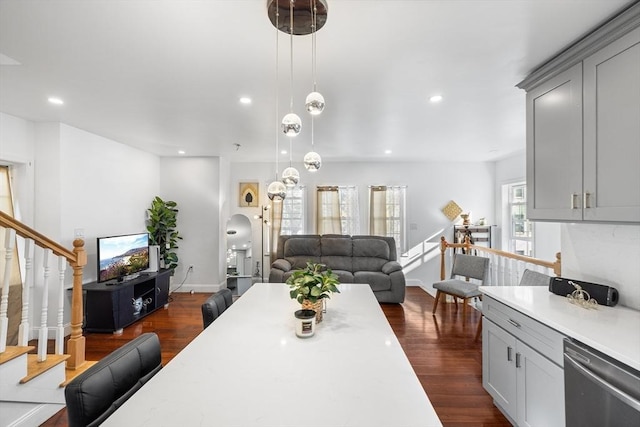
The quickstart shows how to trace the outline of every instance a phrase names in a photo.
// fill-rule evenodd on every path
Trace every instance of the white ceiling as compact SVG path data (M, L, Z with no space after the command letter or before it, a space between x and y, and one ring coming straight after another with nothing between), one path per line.
M180 148L189 156L226 156L232 161L274 161L277 125L289 108L289 36L280 32L279 113L276 117L275 30L267 18L266 0L146 1L69 0L0 0L0 54L0 65L14 60L21 64L0 66L0 111L35 121L58 121L163 156L176 156ZM328 0L328 23L317 34L317 84L327 103L324 113L315 120L315 147L325 161L375 160L495 160L523 150L525 143L524 92L515 87L530 71L634 1L615 0ZM303 119L303 132L293 140L294 162L310 150L310 117L304 110L304 98L312 88L310 35L294 37L294 109ZM64 99L64 106L49 105L47 98L54 95ZM439 104L429 103L429 96L440 93L445 99ZM239 104L240 96L250 96L254 102L248 106ZM289 138L279 137L281 149L289 147Z

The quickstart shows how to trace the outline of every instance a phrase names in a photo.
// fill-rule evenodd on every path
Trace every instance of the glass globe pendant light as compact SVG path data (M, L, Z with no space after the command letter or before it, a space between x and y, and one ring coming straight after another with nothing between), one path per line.
M310 152L304 155L303 161L305 168L310 172L315 172L319 170L322 164L321 156L316 152L314 150L314 118L312 115L311 122L311 144L312 148Z
M310 172L315 172L320 169L322 163L321 156L317 153L313 151L309 151L304 157L304 165L306 169Z
M294 187L299 183L300 179L300 175L297 169L292 166L292 142L290 139L290 144L289 155L290 153L289 166L282 172L282 181L285 185L285 186L290 188Z
M282 181L276 180L269 184L267 191L268 198L271 200L276 202L285 200L286 194L286 188L285 183L284 185Z
M312 41L312 63L313 85L313 91L307 95L305 103L306 110L312 115L317 115L321 114L325 106L325 100L321 93L317 92L316 71L316 43L317 9L316 0L312 0Z
M290 0L290 89L291 95L290 102L290 113L284 116L282 123L282 130L285 135L291 138L296 136L300 133L302 125L300 117L293 112L293 33L294 29L293 24L294 24L293 19L294 16L293 9L294 0Z
M306 109L309 113L313 115L317 115L321 114L323 110L325 105L325 101L323 96L319 92L313 91L306 97L306 101L305 105Z
M295 137L300 133L302 125L300 117L294 113L290 113L285 115L282 121L282 130L285 135L289 137Z

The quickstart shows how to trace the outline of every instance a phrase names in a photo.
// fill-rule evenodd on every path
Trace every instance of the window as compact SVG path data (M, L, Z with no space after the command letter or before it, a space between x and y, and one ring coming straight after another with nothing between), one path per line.
M340 215L342 234L349 235L356 235L360 234L359 208L357 187L353 186L339 186L338 189L339 193Z
M407 252L406 221L406 186L370 186L370 202L369 221L370 234L383 236L394 237L399 254Z
M520 255L533 256L533 232L532 225L528 220L526 216L526 183L512 184L507 186L508 198L508 223L505 228L508 232L508 251Z
M280 232L281 235L300 235L305 233L305 216L306 190L304 186L295 186L297 187L287 188L286 196L283 202L282 211L281 229Z
M318 186L317 191L317 234L337 234L352 235L360 233L359 220L359 213L358 194L357 187L353 186Z

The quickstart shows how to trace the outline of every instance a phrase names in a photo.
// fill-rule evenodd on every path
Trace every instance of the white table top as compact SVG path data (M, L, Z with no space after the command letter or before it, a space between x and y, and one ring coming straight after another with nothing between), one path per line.
M103 426L270 426L294 426L319 427L342 426L382 427L439 426L442 425L369 286L360 284L341 284L341 294L334 294L327 304L327 311L314 336L305 339L296 337L294 312L300 305L289 298L287 285L258 283L252 287L107 420Z
M548 291L548 287L534 286L484 286L479 289L485 294L562 333L604 353L635 369L640 370L640 312L621 306L610 307L606 306L598 306L597 310L583 308L570 303L565 297L556 295Z

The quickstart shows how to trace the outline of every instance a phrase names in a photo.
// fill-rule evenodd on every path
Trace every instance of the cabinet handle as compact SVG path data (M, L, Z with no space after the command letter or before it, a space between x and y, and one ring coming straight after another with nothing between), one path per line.
M516 353L516 368L520 368L521 366L521 355L518 351L518 353Z
M157 287L156 289L156 293L159 294L160 294L161 291L160 288Z
M591 208L590 197L591 199L591 193L587 192L585 192L583 196L583 205L585 209L587 209Z
M509 323L518 328L522 327L521 326L519 323L509 318L508 321Z
M507 349L507 361L512 361L512 347L508 346Z
M570 203L571 209L578 209L580 208L579 203L576 202L579 200L579 194L575 193L574 193L572 194L571 195L571 199Z

